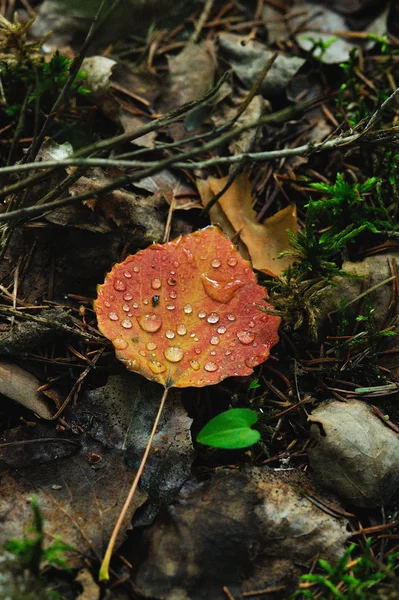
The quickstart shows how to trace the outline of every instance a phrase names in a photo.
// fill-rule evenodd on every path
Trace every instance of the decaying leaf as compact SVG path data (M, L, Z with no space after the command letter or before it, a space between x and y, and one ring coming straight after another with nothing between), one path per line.
M140 375L124 370L120 374L109 377L106 386L84 392L79 404L68 409L66 415L68 421L74 428L83 430L106 447L124 451L124 462L132 471L136 471L157 411L159 402L159 386L155 383L143 380ZM190 435L191 419L184 408L176 391L171 390L154 441L154 449L149 458L146 469L141 480L141 489L149 494L145 509L140 511L139 519L135 524L146 525L153 519L161 504L167 504L174 500L180 488L190 475L192 462L195 454Z
M22 536L25 525L31 521L31 510L27 499L34 494L37 498L45 523L46 543L59 535L64 543L70 545L83 555L94 553L99 559L102 555L116 518L120 511L131 482L132 472L125 468L120 453L109 451L99 444L88 443L82 450L80 454L45 464L33 465L13 471L1 470L2 492L0 500L0 512L8 517L0 529L0 545L10 538ZM140 490L134 500L133 510L142 504L147 496ZM132 517L129 513L125 519L118 541L120 543ZM81 558L76 556L70 563L72 567L81 567L83 563ZM47 446L51 446L51 442L47 442Z
M169 76L169 84L165 95L161 104L161 111L166 112L178 106L201 97L213 86L216 66L213 44L209 39L199 44L187 44L181 52L175 56L168 56ZM177 140L182 139L190 135L180 123L176 123L169 126L169 130L173 138Z
M50 407L50 401L41 393L37 391L41 384L38 379L33 375L12 362L0 360L0 393L19 403L45 419L52 419L52 414Z
M279 318L264 313L258 308L268 306L264 299L267 295L266 290L258 284L248 262L244 261L228 238L216 227L211 226L162 245L156 244L126 259L123 263L115 265L99 289L95 305L100 331L113 342L117 356L128 368L162 384L167 388L212 385L230 376L241 376L250 374L255 366L266 360L272 347L278 340Z
M94 56L86 58L83 62L82 68L86 75L85 82L85 87L91 91L90 100L100 108L106 116L120 126L126 132L134 130L150 120L150 114L146 110L160 93L158 78L153 74L141 68L135 69L128 63L120 63L103 56ZM150 132L134 140L134 144L145 147L154 147L156 132Z
M315 3L304 0L298 0L287 15L287 20L290 24L289 35L295 30L297 43L304 49L309 51L313 48L314 42L320 40L326 44L325 48L316 48L315 53L323 63L334 64L347 61L351 50L356 47L370 48L375 42L369 38L361 39L357 37L353 40L346 34L352 30L360 29L366 33L372 33L376 35L383 35L386 31L389 9L385 8L381 14L374 18L375 13L365 11L365 15L358 17L358 22L354 19L349 20L334 11L334 7L330 6L331 3ZM332 38L336 38L334 42L329 44ZM366 22L363 20L366 15Z
M317 480L339 496L356 505L367 507L384 506L390 499L399 485L399 436L382 422L365 402L354 400L346 403L335 401L323 402L308 419L312 422L311 435L317 445L308 451L310 462Z
M102 225L101 231L106 232L112 222L119 226L133 226L136 230L143 231L147 240L158 240L162 239L167 211L167 206L160 194L155 197L147 197L122 189L118 189L107 193L94 200L88 200L84 203L91 208L95 214L90 217L85 210L82 227L89 228L94 218ZM118 170L111 170L107 172L100 168L93 168L69 188L70 193L77 195L84 193L93 192L93 195L121 174ZM51 213L49 221L60 223L60 215L69 215L68 223L77 226L76 222L78 213L75 207L66 207ZM105 227L103 223L105 217Z
M159 172L134 183L135 187L140 188L152 193L156 197L162 196L167 201L170 206L173 202L176 209L185 210L193 208L203 208L198 198L198 194L193 186L184 181L170 170L164 169Z
M254 40L247 41L243 36L228 32L222 32L219 36L219 41L221 52L228 60L237 76L244 84L249 89L253 86L266 63L273 56L273 51L269 50L262 44ZM284 93L286 87L292 78L305 62L305 59L297 56L290 56L280 53L263 81L261 85L261 92L267 98Z
M267 274L277 276L293 262L289 257L278 259L278 254L288 248L289 241L287 229L296 234L297 229L296 206L291 204L266 220L262 223L256 222L256 211L252 208L251 185L246 173L239 175L233 183L218 201L218 206L213 207L209 212L213 223L220 223L220 212L223 211L224 219L220 224L227 235L238 234L246 248L250 259L254 268ZM221 179L210 177L205 182L201 182L199 189L204 206L209 200L210 193L206 191L206 184L212 192L212 196L221 191L227 182L227 177ZM226 231L223 227L226 219L229 225Z
M309 491L310 483L308 478L296 472L277 473L271 469L253 467L242 470L219 468L211 479L200 484L191 483L182 493L179 503L172 505L158 517L153 526L144 532L139 556L134 561L136 566L135 582L139 591L147 597L165 600L184 598L188 600L225 599L223 587L227 585L234 598L241 597L242 591L250 589L261 589L271 585L284 585L280 598L288 598L298 573L297 565L308 565L317 554L333 562L342 554L347 537L346 520L333 517L320 509L300 493L301 487Z

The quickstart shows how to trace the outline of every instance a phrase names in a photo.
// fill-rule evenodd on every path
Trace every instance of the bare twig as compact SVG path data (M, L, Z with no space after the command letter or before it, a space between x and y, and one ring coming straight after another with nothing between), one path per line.
M207 21L213 6L215 0L205 0L205 4L197 23L195 27L195 30L191 37L189 41L190 44L196 44L203 28Z
M187 103L165 115L132 131L98 142L82 149L73 156L77 158L111 149L121 144L132 141L146 134L178 121L181 117L195 107L211 98L219 89L228 76L227 72L219 81L216 86L201 98ZM66 166L59 161L51 161L51 165L49 169L43 173L35 174L28 178L11 185L8 187L0 190L0 199L13 194L18 191L27 187L31 187L48 177L55 170ZM26 163L23 165L13 165L17 169L8 172L19 172L18 166L23 170L29 170L42 168L45 162L38 162ZM67 164L72 166L72 163Z

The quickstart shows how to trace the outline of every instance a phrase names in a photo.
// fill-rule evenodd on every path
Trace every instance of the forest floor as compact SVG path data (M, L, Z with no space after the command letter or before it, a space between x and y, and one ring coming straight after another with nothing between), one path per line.
M245 599L393 600L399 598L399 406L399 274L399 4L382 1L198 0L191 2L124 0L85 3L74 0L1 0L0 5L0 555L0 599L77 599L236 600ZM135 476L139 486L124 512L123 507ZM141 475L141 459L147 451L148 459Z

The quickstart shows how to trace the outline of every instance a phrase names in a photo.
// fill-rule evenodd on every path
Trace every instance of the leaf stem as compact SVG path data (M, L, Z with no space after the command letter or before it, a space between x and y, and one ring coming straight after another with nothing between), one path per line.
M145 467L151 448L153 441L163 410L168 393L169 388L167 386L164 390L150 436L141 461L140 465L125 502L114 528L107 547L99 572L99 581L105 581L109 580L109 567L115 544L124 520L135 493L140 479Z

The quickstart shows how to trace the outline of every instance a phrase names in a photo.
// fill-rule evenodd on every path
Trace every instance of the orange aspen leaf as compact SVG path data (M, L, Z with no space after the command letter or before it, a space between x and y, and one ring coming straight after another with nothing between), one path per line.
M95 303L99 329L114 345L117 357L130 369L167 387L205 386L215 384L230 376L244 376L250 374L255 366L267 360L271 347L278 341L279 318L263 313L258 307L267 307L265 288L259 285L248 261L243 259L229 240L217 227L211 226L189 235L183 236L165 244L155 244L115 265L98 290L98 297Z
M218 227L212 226L163 244L155 244L115 265L107 275L104 284L98 287L98 296L94 304L100 330L114 345L117 357L131 370L163 385L165 389L143 458L110 540L99 574L100 581L109 579L109 564L117 537L145 466L169 388L193 386L198 387L215 384L230 376L242 376L250 374L255 366L265 361L269 355L271 347L278 342L279 318L262 312L260 308L269 306L265 299L267 291L259 285L248 261L244 260L227 237Z

